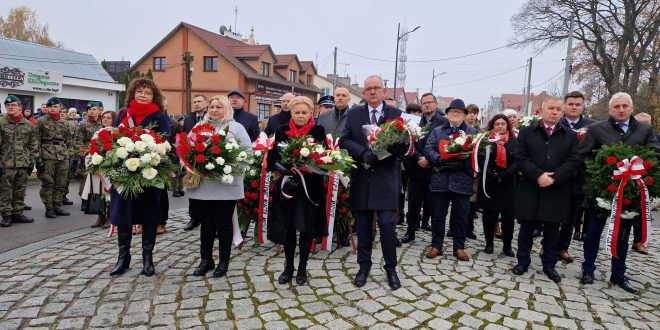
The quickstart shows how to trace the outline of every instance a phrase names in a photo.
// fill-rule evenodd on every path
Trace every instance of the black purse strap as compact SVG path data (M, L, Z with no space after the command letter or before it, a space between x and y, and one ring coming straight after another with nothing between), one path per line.
M90 193L93 194L94 194L93 185L92 175L90 174L88 174L89 181L90 185Z

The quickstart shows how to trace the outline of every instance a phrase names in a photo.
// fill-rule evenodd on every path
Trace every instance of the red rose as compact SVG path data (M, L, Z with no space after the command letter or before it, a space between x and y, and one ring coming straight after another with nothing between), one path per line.
M220 149L216 146L212 146L211 148L211 152L217 155L218 154L220 153Z
M347 194L343 193L345 194L341 194L341 198L342 200L346 200L348 198Z
M403 125L399 122L398 122L393 125L400 131L404 130L403 129Z
M274 191L275 187L275 185L271 184L269 188L269 189L271 192Z
M211 136L211 139L214 144L216 144L220 143L220 137L216 135L212 135L214 136Z
M620 161L617 163L618 168L619 167L623 167L625 165L624 162Z
M268 199L269 203L273 201L273 197L271 196L270 195Z
M341 207L339 211L341 214L346 214L347 212L348 211L346 207Z
M341 186L339 187L338 188L338 193L342 193L343 190Z
M623 205L627 206L633 203L632 202L632 201L628 199L624 199L623 201Z
M393 121L392 119L386 119L386 122L389 123Z
M247 204L248 203L250 202L249 198L247 197L243 199L243 202Z
M578 139L581 140L585 137L583 136L585 135L581 134L579 136L578 134Z
M94 145L91 145L90 149L89 154L92 155L95 153L97 153L101 150L99 148L96 144L92 144Z
M248 216L252 213L248 210L246 210L244 211L245 215L249 215Z
M616 157L612 156L608 156L610 157L607 157L606 162L611 165L613 165L617 163L617 161Z
M204 145L205 144L200 143L198 144L196 144L195 149L198 152L204 152L206 148Z
M653 163L650 161L644 161L643 164L644 168L648 170L649 169L653 166Z
M196 137L196 141L199 142L204 142L206 139L203 135L199 134L197 134Z
M315 159L319 157L319 153L315 151L311 153L309 157L313 159Z
M469 135L466 139L467 144L468 143L471 143L472 141L472 137L470 136Z
M260 184L256 181L252 181L250 184L252 188L257 188L259 185Z
M396 119L397 121L402 122L403 122L403 118L400 116L399 115Z
M251 193L250 199L251 198L253 200L258 200L259 197L257 193Z
M125 131L124 133L126 136L127 137L133 137L134 134L133 131L127 130L129 131Z
M451 137L454 139L458 138L460 135L459 133L453 133Z
M469 143L466 142L462 147L463 151L467 151L471 148L470 147Z
M611 193L615 193L617 191L618 187L612 184L611 183L608 187L608 191L613 192Z
M196 155L195 160L197 163L203 163L205 160L205 156L201 154L197 154L199 155Z
M139 136L138 136L131 136L131 140L134 142L142 141L141 140Z
M112 133L111 136L112 139L118 139L120 134L118 133Z
M645 184L648 186L653 185L654 181L654 178L652 177L649 177L645 178Z
M294 156L298 157L299 155L300 157L301 153L299 149L295 149L293 152Z
M110 151L112 148L112 144L110 143L107 143L103 144L103 147L105 151Z
M137 129L136 132L137 135L141 135L145 133L145 130L143 129Z
M90 144L92 145L96 145L97 144L97 140L95 139L91 139Z
M163 142L162 141L159 135L155 135L154 138L155 143L159 144Z
M186 132L182 132L184 133L180 133L178 136L181 138L179 139L186 139L188 138L188 134Z

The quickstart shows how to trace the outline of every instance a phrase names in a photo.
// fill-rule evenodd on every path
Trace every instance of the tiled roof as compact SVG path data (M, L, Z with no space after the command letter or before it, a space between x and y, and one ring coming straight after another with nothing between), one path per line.
M313 75L316 75L317 72L315 67L313 61L300 61L302 67L301 71L309 73ZM307 72L311 70L314 72Z
M418 103L417 96L418 98L417 92L405 92L406 104L409 104Z
M288 66L297 56L294 54L283 54L281 55L276 55L276 60L275 67Z
M269 45L243 45L239 46L234 46L228 47L234 57L241 59L256 58L260 57L263 52L269 49Z
M91 55L58 48L50 47L28 42L21 41L12 39L0 38L0 64L17 67L48 71L56 71L61 73L67 77L114 83L113 78L105 71L100 63Z

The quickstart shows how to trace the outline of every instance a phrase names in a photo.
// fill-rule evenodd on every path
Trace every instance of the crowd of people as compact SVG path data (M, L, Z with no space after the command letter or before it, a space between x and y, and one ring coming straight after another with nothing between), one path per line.
M356 162L357 168L350 173L350 211L354 220L352 227L357 237L357 272L353 281L359 288L366 284L372 265L372 247L376 232L380 233L380 242L388 285L395 291L401 286L397 271L397 246L414 243L417 230L432 231L432 241L425 257L438 258L446 252L445 236L452 238L451 253L459 262L471 260L465 248L467 239L475 239L474 220L481 211L486 254L494 254L496 237L501 239L503 256L518 258L511 272L519 276L529 269L534 238L542 235L540 256L544 272L554 283L562 280L555 268L557 261L573 262L569 250L572 239L582 240L584 247L582 284L594 282L595 261L605 220L596 210L594 200L585 194L585 164L601 146L619 142L631 145L647 145L659 150L657 137L644 114L633 117L633 100L628 93L615 93L609 101L609 120L595 121L584 116L584 95L574 91L561 98L549 97L543 102L538 123L518 128L517 111L508 110L494 116L483 126L478 121L479 107L456 98L444 111L439 110L436 97L430 93L422 94L419 105L408 105L406 113L419 116L421 126L429 126L429 135L417 140L412 154L392 148L390 157L380 158L371 150L363 129L363 125L380 125L403 115L393 99L386 99L383 80L375 75L364 80L363 103L349 108L349 91L342 87L314 102L306 97L285 93L275 104L279 111L262 124L245 107L245 96L242 90L232 90L226 95L192 97L193 114L172 120L167 114L167 100L152 80L135 79L127 90L125 108L118 112L104 110L100 102L89 102L83 122L74 124L76 111L65 121L61 101L55 97L48 100L39 119L23 114L20 99L10 95L3 102L8 113L0 118L0 208L3 226L34 220L23 215L26 180L35 167L42 184L40 194L48 218L70 215L60 207L65 203L69 179L84 163L81 152L100 128L119 125L149 127L170 138L172 145L177 132L190 132L196 125L209 124L219 130L227 128L242 146L249 147L262 131L274 138L276 144L308 135L323 143L328 132L340 138L339 144ZM267 159L268 170L288 179L277 185L273 195L272 214L268 220L268 240L285 247L285 267L278 279L279 284L288 284L293 278L296 245L300 251L295 282L303 286L307 281L307 261L313 240L328 236L322 174L299 173L281 161L279 149L274 147ZM203 276L213 269L213 276L224 276L229 268L232 239L232 217L237 201L244 197L243 178L239 176L232 184L205 180L196 187L183 188L180 171L173 179L173 197L189 197L189 221L183 230L190 231L200 226L200 262L192 275ZM153 254L157 235L165 232L169 203L167 190L151 187L132 199L122 199L114 186L109 186L109 216L99 216L93 227L115 225L118 245L118 259L110 274L119 275L130 266L130 244L134 234L142 233L143 275L150 276L155 273ZM469 158L443 158L438 144L460 133L473 134L483 130L498 132L498 139L490 143L494 155L478 164L484 173L476 176ZM636 292L625 274L630 228L623 228L618 239L618 258L612 258L611 282L629 292ZM80 196L101 183L90 174L81 184ZM336 233L341 247L349 246L349 229ZM641 253L648 253L635 233L634 249ZM213 248L216 237L219 241L219 262L214 263ZM400 241L397 237L396 226L406 224L408 228ZM512 245L516 220L519 224L517 249ZM587 127L587 133L579 140L575 130Z

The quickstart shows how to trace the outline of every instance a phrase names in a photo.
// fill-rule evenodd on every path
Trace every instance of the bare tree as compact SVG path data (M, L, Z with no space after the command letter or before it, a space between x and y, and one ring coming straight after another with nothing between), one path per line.
M48 46L62 48L63 44L59 41L53 41L49 35L48 28L48 24L41 24L35 11L25 6L17 6L10 10L6 18L0 17L0 36L7 38L36 43Z

